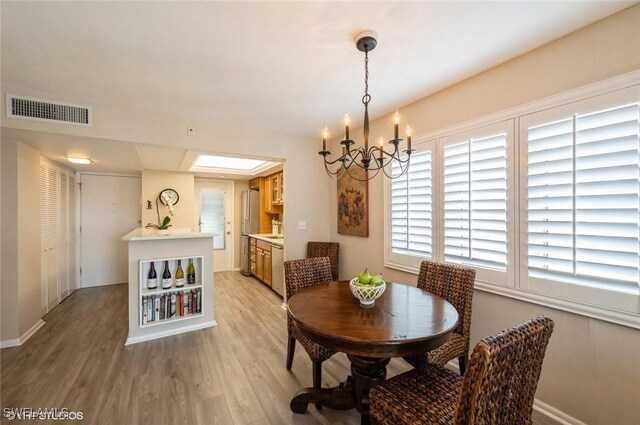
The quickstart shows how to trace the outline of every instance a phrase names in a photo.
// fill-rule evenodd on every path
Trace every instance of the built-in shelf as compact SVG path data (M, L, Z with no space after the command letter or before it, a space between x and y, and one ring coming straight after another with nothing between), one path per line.
M140 292L138 307L139 327L145 327L159 325L189 319L202 317L204 290L202 283L202 274L203 256L179 257L145 259L139 261L139 280ZM167 263L171 276L172 288L162 289L162 277L165 263ZM157 288L147 289L149 271L153 262L157 277ZM175 287L175 276L179 260L184 275L185 285L180 287ZM195 270L195 284L188 284L188 270L189 260L192 260ZM166 317L171 314L171 303L174 293L176 296L173 316Z
M121 238L128 243L128 311L129 333L126 341L127 345L211 327L216 325L214 318L214 305L213 242L214 234L202 233L176 234L165 236L146 235L143 229L138 228ZM165 260L169 263L168 267L171 274L171 288L162 289L162 277ZM180 260L185 279L184 286L175 287L175 277L178 260ZM149 269L153 262L157 277L156 288L150 290L147 286ZM188 260L192 258L196 276L189 285ZM173 316L170 308L161 308L163 303L171 305L172 295L175 308Z
M186 284L182 287L173 287L166 289L162 289L159 287L155 289L151 289L143 288L142 295L151 295L167 293L178 291L187 291L199 288L203 287L202 286L201 282L198 281L194 284Z

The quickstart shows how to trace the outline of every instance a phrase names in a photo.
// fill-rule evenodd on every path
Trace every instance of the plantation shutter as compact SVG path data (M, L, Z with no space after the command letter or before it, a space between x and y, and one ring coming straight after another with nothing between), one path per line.
M507 133L503 132L482 137L469 138L445 145L444 152L444 254L446 262L463 263L485 268L506 271L507 265Z
M528 276L589 285L596 283L613 284L637 288L640 269L639 255L640 191L640 142L639 138L640 110L638 102L585 113L576 113L528 127Z
M425 258L432 258L432 151L414 152L411 158L408 171L401 177L391 180L391 248L393 253L402 254ZM393 176L400 174L401 170L399 164L393 164L392 169Z

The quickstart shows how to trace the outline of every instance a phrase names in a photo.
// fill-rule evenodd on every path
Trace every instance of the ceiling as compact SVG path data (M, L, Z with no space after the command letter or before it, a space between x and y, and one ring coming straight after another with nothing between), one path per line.
M317 138L325 124L338 129L344 112L349 112L356 127L362 120L363 56L354 46L353 35L367 28L379 33L379 45L370 56L370 115L375 118L524 53L625 8L633 2L600 1L400 2L1 2L1 82L4 87L23 88L87 102L102 102L204 120L219 124Z

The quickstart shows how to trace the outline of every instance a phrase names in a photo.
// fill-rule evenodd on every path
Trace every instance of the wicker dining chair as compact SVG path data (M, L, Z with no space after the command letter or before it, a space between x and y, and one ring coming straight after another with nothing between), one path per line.
M312 242L307 243L307 258L324 257L328 257L331 264L331 268L332 280L336 281L338 280L339 264L339 243L333 242Z
M464 375L467 366L470 341L470 330L474 282L476 271L472 268L459 265L429 261L422 261L416 287L430 292L443 298L449 302L456 308L459 318L459 323L447 342L434 350L426 353L405 357L405 360L415 367L430 363L444 365L457 357L461 376Z
M302 259L285 261L284 264L286 291L287 299L304 289L316 284L332 281L331 268L329 258L325 257ZM313 385L316 389L321 387L322 363L336 353L336 351L318 344L312 341L300 333L295 326L291 318L287 315L288 343L286 365L287 370L291 370L295 350L296 340L300 343L308 354L312 361L313 365Z
M531 425L534 398L547 345L553 330L553 321L547 317L539 316L513 328L502 331L478 342L473 351L468 371L463 377L440 365L428 364L394 377L371 389L369 396L372 423L382 425L418 424L429 425Z

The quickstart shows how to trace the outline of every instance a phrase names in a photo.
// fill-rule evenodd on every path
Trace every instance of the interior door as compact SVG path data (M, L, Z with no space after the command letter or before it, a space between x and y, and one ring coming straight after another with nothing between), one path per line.
M81 277L82 287L90 287L127 282L128 278L128 251L127 242L121 241L121 237L140 225L141 213L140 201L141 197L141 177L98 175L81 175Z
M233 225L233 181L219 180L198 179L195 184L197 196L198 227L200 232L217 234L214 238L214 272L233 270L234 266L234 237L232 233Z

